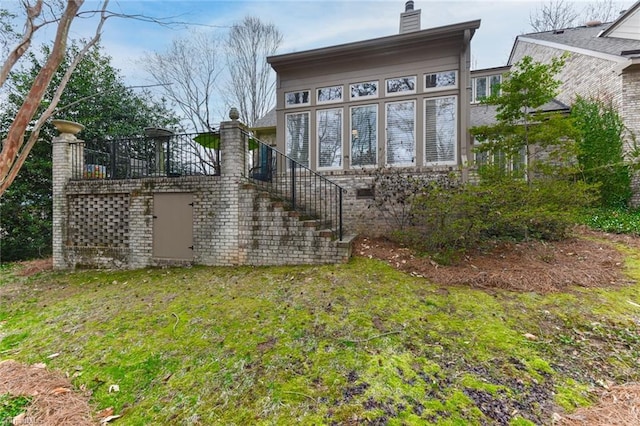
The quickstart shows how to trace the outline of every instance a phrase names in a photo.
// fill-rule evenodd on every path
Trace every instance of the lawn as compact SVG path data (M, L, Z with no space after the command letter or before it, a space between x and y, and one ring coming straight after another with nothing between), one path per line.
M627 248L625 271L632 283L614 288L576 288L549 294L437 285L420 276L396 270L380 260L356 257L347 264L303 267L205 267L109 271L46 272L28 278L18 277L16 267L0 270L0 359L14 359L28 364L41 363L69 375L76 389L90 392L95 412L110 407L122 417L114 423L130 425L169 424L285 424L368 424L413 425L550 424L555 413L563 415L595 400L594 388L640 380L640 269L639 252Z

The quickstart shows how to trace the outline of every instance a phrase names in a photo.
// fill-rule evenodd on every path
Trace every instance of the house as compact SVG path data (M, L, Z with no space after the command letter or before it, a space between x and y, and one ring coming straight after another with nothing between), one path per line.
M537 61L548 63L552 58L567 55L564 66L557 78L562 82L557 99L563 104L571 105L577 97L596 98L609 102L617 109L629 130L636 135L640 135L640 1L638 1L611 23L604 23L593 21L578 27L521 35L516 38L508 62L509 67L528 55ZM640 205L640 191L636 190L631 202L634 206ZM627 148L631 149L632 138L629 138ZM634 188L640 186L637 176Z
M345 200L346 227L358 231L357 226L370 228L373 224L364 220L361 213L367 209L371 195L371 180L367 172L379 167L400 168L408 172L435 176L463 170L471 154L469 129L470 79L470 41L481 24L478 20L421 30L419 10L414 10L412 1L408 1L400 18L400 34L311 50L273 56L267 59L277 74L277 85L275 117L277 149L310 169L326 176L346 189ZM264 126L258 129L265 133Z

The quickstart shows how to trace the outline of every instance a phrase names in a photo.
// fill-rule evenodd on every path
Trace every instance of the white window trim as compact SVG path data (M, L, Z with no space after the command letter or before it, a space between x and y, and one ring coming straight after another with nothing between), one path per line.
M412 167L416 165L416 152L417 146L416 133L417 115L416 102L415 98L410 100L404 100L400 101L386 102L384 107L385 111L384 123L385 127L385 138L384 142L385 146L385 165L389 167L406 167L410 166ZM389 138L388 133L388 120L387 122L388 114L388 106L392 104L402 103L406 103L409 102L413 103L414 114L413 133L414 144L412 156L412 162L404 163L398 163L392 164L388 162L388 142Z
M326 86L320 87L316 89L316 103L317 105L321 105L344 102L343 101L344 97L344 85L337 85L333 86ZM342 88L342 91L340 99L324 101L319 100L319 96L320 90L324 89L328 89L337 88L339 87Z
M350 83L349 86L349 99L353 101L355 100L360 101L358 100L375 99L379 97L380 87L380 85L378 80L372 80L370 81L362 81L354 83ZM363 84L366 83L375 83L376 85L376 95L356 96L354 97L352 94L352 86L358 84Z
M311 91L307 89L303 89L305 90L295 90L287 92L285 92L284 97L285 108L291 108L306 107L311 105ZM304 103L295 104L291 104L291 105L287 103L287 95L291 93L296 93L298 92L308 92L309 94L307 98L308 98L308 102Z
M417 93L417 76L415 75L409 75L407 76L397 77L393 78L389 78L384 80L385 90L385 94L387 97L396 96L408 95ZM390 80L404 79L402 78L413 78L414 80L414 88L415 89L406 91L398 92L389 92L388 89L387 82Z
M457 89L459 86L459 75L458 70L443 70L445 71L440 71L425 73L423 76L423 90L425 93ZM454 72L455 76L455 85L427 88L426 80L427 76L435 74L446 73L450 72Z
M316 160L317 170L342 170L344 163L344 108L340 107L336 108L330 108L320 109L316 110L316 142L315 146L316 152ZM341 123L339 130L341 135L341 143L340 166L320 166L320 139L319 134L320 128L319 124L320 122L319 115L324 111L332 111L335 110L339 110L340 113Z
M449 166L458 164L459 136L459 131L458 127L459 119L459 100L457 95L451 95L447 96L444 96L425 98L423 105L423 133L424 155L424 162L425 166L437 167L438 166ZM427 151L426 147L427 135L427 128L426 117L427 103L429 101L440 99L445 99L448 98L455 98L455 109L456 111L454 125L454 160L441 162L431 162L427 161Z
M378 156L379 148L379 118L380 120L379 103L373 103L375 104L354 105L350 107L349 112L349 154L349 168L354 169L372 169L378 167L379 160ZM375 141L376 145L375 150L375 163L370 165L355 165L352 163L353 157L353 134L352 136L353 126L352 111L354 108L371 107L371 106L375 107L376 111L376 136Z

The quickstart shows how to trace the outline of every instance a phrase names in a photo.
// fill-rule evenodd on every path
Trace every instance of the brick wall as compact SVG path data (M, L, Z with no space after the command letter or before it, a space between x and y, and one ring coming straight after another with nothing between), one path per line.
M320 230L315 222L302 220L297 214L285 210L283 204L275 201L252 185L246 183L241 173L244 160L240 123L228 122L221 125L221 146L223 162L220 176L189 176L170 178L152 178L129 180L90 180L70 181L71 171L70 144L76 143L75 138L63 135L54 141L54 219L58 225L54 234L54 264L57 269L83 267L135 268L172 264L239 265L319 264L347 261L350 255L350 241L336 241L332 234ZM154 213L154 195L163 193L188 193L193 195L193 260L154 258L153 253Z

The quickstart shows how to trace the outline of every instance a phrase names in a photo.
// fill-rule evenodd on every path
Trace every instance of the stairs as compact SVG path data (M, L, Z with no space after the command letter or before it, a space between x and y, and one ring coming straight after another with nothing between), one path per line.
M245 259L247 264L260 265L324 264L346 262L351 257L351 243L354 237L344 238L341 242L335 237L336 232L317 219L306 217L297 211L289 210L287 202L275 199L268 192L259 190L254 184L247 183L242 185L241 192L240 215L241 227L244 231L241 235L240 247L245 248Z

